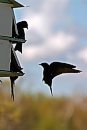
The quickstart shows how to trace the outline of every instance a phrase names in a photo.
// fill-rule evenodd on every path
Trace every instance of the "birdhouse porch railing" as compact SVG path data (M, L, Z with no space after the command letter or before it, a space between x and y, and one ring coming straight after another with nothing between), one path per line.
M26 41L27 40L16 38L15 38L7 36L1 36L0 34L0 39L3 40L8 40L8 41L13 43L11 44L17 43L15 42L19 42L19 45L21 43L25 43Z

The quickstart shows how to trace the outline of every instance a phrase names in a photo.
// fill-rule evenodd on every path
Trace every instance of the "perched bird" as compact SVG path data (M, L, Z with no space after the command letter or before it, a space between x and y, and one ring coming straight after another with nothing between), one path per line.
M17 38L22 39L26 40L25 39L25 35L24 28L27 28L28 30L28 23L25 21L20 21L22 22L18 22L17 25L18 34ZM21 52L22 54L22 43L18 42L15 47L15 52L17 50Z
M65 73L80 73L81 71L76 69L75 70L76 66L70 64L59 62L52 62L50 65L46 63L44 63L38 64L42 66L44 70L43 71L43 80L50 88L51 93L53 96L52 89L52 80L55 76Z
M10 70L12 72L18 72L23 73L21 70L23 69L19 66L18 65L13 53L12 48L11 50L11 57ZM11 97L13 100L14 102L14 90L15 80L19 77L17 76L13 76L15 77L10 76L11 86Z

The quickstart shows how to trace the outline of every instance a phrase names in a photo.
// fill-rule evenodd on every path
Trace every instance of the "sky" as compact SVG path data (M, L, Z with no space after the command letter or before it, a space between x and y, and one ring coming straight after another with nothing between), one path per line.
M66 96L64 95L70 96L77 93L82 95L86 95L87 93L87 1L85 0L29 0L17 0L17 1L26 6L24 8L16 9L14 10L16 19L16 22L23 21L21 20L25 20L28 22L29 28L28 30L25 29L27 43L23 44L23 53L21 54L17 52L18 57L25 73L25 75L18 80L17 83L20 82L22 86L21 89L24 91L32 93L38 93L40 92L50 96L50 91L48 86L42 82L42 78L43 70L41 66L39 66L39 63L45 62L50 63L54 61L58 61L68 63L70 63L77 66L77 69L79 69L83 71L82 73L78 74L63 74L53 79L53 83L52 85L53 91L53 95L56 96Z

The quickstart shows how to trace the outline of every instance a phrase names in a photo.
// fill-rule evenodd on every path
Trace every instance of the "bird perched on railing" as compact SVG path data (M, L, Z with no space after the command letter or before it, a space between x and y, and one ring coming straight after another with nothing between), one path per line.
M70 64L59 62L52 62L50 65L46 63L44 63L38 64L42 66L44 70L43 71L43 80L45 83L46 84L50 87L51 94L53 95L52 90L52 80L55 76L65 73L80 73L81 71L76 69L75 70L76 66Z
M24 73L20 70L24 69L19 66L18 65L16 60L14 56L14 54L11 48L11 57L10 70L12 72L20 72L22 74ZM15 82L18 77L19 76L10 76L11 86L11 97L13 100L14 102L14 90Z
M25 35L24 28L27 28L28 30L28 23L25 21L20 21L22 22L18 22L17 25L18 35L15 36L20 39L24 39L25 41ZM18 42L18 44L17 42L14 50L16 51L17 50L21 52L22 54L22 43Z

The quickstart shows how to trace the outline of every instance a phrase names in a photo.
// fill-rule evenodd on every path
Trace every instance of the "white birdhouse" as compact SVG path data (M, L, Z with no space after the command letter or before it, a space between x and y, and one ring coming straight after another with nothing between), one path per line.
M18 33L16 23L15 17L14 13L13 8L23 7L24 6L14 0L0 0L0 77L4 77L17 76L21 76L24 74L22 73L14 72L10 71L11 55L11 49L13 52L13 54L15 58L15 62L16 61L18 66L21 67L20 65L17 57L12 44L17 42L20 41L22 43L26 42L26 41L22 39L14 38L12 36L12 27L14 23L14 27L17 35Z

